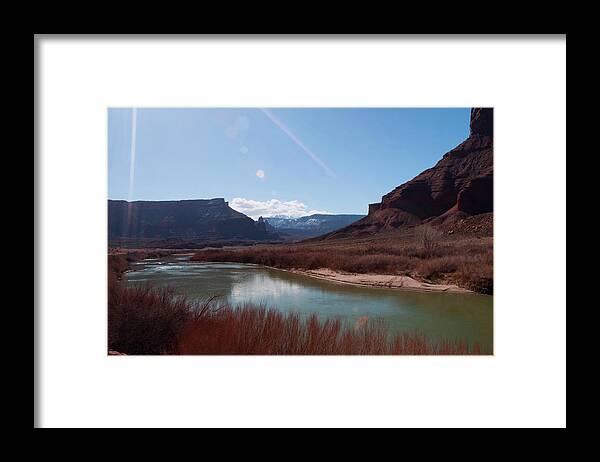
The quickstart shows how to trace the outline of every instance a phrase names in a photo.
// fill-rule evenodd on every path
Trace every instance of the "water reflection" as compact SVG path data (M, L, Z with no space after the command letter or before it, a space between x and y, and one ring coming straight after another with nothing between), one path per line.
M358 287L344 284L339 284L254 265L226 263L191 263L185 260L190 257L179 257L170 260L137 262L134 266L135 271L125 275L129 284L149 282L155 285L173 287L176 293L199 299L217 295L234 305L250 302L269 306L284 312L294 311L304 315L316 312L321 318L338 317L352 325L364 317L382 317L390 329L401 331L418 330L432 336L442 336L448 338L466 338L472 341L477 341L491 350L493 335L493 316L492 297L472 294L437 293L377 288Z

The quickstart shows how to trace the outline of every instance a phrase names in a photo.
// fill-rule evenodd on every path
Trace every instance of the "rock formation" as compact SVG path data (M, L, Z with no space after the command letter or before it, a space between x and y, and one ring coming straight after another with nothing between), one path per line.
M363 219L327 236L332 238L371 233L429 222L441 223L451 217L476 215L493 211L493 108L472 108L470 118L470 134L466 140L444 155L434 167L426 170L413 179L399 186L389 193L383 196L381 203L369 204L369 214Z
M249 217L232 209L223 198L204 200L158 201L138 201L130 202L122 200L108 200L108 218L109 240L124 238L147 238L162 239L175 238L187 240L220 240L235 239L258 240L271 239L276 237L268 232L264 223L257 223Z

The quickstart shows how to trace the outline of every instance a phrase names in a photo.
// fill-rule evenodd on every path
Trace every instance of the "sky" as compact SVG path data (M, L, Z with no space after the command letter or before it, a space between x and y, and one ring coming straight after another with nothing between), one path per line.
M436 163L447 152L459 144L468 136L470 108L228 108L200 109L108 108L108 141L109 199L138 200L167 200L225 198L233 208L252 217L282 215L298 217L318 213L339 213L366 214L369 203L379 202L382 196Z

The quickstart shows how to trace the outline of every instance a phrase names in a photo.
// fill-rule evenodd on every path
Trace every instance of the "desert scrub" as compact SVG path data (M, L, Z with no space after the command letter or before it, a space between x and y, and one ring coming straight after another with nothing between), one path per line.
M312 242L301 242L293 244L259 245L243 248L208 250L199 251L192 257L192 261L205 262L212 261L250 263L285 269L312 270L322 268L348 273L406 275L419 279L439 283L451 282L477 292L489 294L493 293L493 237L460 237L444 235L437 230L426 226L407 232L359 239Z

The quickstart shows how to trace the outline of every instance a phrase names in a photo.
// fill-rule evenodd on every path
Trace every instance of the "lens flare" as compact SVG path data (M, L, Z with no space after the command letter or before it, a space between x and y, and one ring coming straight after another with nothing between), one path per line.
M127 233L131 227L132 213L132 205L131 203L133 195L133 191L135 171L136 149L137 127L137 108L132 108L131 137L130 159L129 182L128 195L127 218Z
M131 201L132 199L134 181L135 169L136 147L137 118L137 108L133 108L132 111L131 136L130 162L129 179L129 183L128 200Z
M313 152L285 125L269 110L264 108L259 109L277 126L296 144L315 162L323 169L328 176L335 178L336 176L334 172Z

